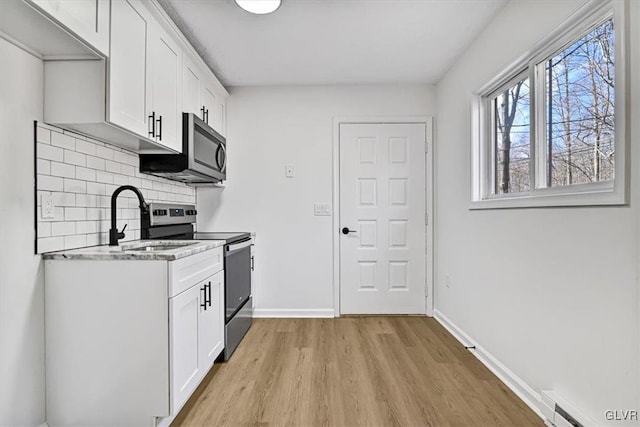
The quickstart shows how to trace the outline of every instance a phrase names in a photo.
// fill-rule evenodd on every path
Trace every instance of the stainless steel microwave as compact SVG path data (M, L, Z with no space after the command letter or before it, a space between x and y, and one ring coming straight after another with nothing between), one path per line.
M158 176L173 180L194 184L203 183L217 183L226 179L226 139L193 113L183 113L183 141L181 154L140 154L140 172Z

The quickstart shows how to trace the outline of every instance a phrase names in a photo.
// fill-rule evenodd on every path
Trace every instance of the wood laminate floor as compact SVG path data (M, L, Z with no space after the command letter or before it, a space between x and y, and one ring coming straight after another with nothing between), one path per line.
M335 319L256 319L251 329L229 362L216 364L171 426L474 426L544 426L543 422L499 380L433 319L422 317L343 317Z

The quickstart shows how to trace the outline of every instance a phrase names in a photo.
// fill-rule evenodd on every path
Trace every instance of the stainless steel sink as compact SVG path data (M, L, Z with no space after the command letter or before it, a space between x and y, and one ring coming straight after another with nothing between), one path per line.
M195 243L162 243L160 244L148 244L141 246L123 246L121 250L128 251L134 251L153 252L173 250L194 244Z

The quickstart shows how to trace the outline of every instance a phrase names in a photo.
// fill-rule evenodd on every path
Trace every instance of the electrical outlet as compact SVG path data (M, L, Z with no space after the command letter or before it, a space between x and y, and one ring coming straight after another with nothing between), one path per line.
M51 193L42 194L41 202L42 212L42 218L46 218L50 219L55 217L55 206L53 201L53 197Z
M294 165L285 165L285 177L289 178L293 178L295 175Z
M330 216L331 214L331 207L329 203L318 202L314 204L314 215L317 216Z

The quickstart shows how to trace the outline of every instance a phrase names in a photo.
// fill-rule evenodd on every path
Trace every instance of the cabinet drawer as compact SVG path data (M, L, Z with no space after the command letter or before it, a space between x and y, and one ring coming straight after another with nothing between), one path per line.
M169 287L168 292L170 297L177 295L199 282L223 269L223 247L220 247L174 261L169 262Z

